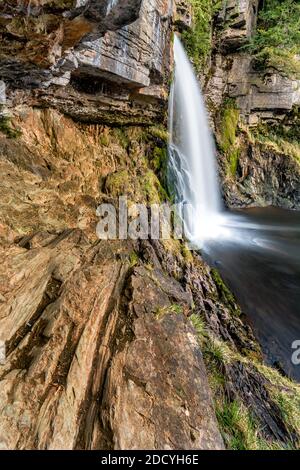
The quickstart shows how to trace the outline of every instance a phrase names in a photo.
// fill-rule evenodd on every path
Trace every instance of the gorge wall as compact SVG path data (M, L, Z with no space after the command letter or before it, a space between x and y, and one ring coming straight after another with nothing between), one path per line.
M214 43L210 76L206 84L207 105L215 120L222 172L224 195L230 207L244 206L266 206L273 205L293 209L299 208L300 187L299 182L299 116L298 109L300 102L300 81L298 77L285 75L274 66L255 68L255 60L245 45L254 37L259 13L263 3L256 0L223 1L223 8L216 14L213 38Z
M298 447L300 430L296 411L299 407L299 387L274 368L264 365L261 351L235 300L216 271L208 268L198 253L192 253L179 241L98 241L96 235L97 207L101 202L117 204L119 196L126 194L131 202L149 204L166 201L165 175L166 157L166 120L168 88L172 72L172 36L174 29L187 30L192 27L192 10L189 2L166 0L46 0L24 1L10 0L0 5L0 161L2 178L0 184L0 340L5 341L6 359L0 367L0 449L217 449L230 448L261 449ZM216 18L217 25L230 19L213 54L212 73L207 81L206 96L215 121L226 196L229 204L250 204L267 198L265 175L270 174L270 194L282 205L298 205L293 185L298 183L296 171L284 154L251 140L247 125L267 117L265 108L249 105L256 79L248 72L244 76L233 73L238 44L254 31L256 2L248 1L229 2ZM237 116L236 106L224 101L227 94L237 99L238 113L244 117L236 125L231 149L240 144L241 150L236 175L228 174L227 161L230 151L223 133L228 115L231 123ZM284 115L288 115L298 95L287 91ZM274 179L286 177L285 194L280 193L281 183ZM221 114L213 112L214 106L229 112ZM282 404L287 390L289 399L285 409ZM271 108L272 119L278 110Z

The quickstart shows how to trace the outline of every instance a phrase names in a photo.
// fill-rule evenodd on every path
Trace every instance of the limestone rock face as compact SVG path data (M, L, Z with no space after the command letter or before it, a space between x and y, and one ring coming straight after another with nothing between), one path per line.
M170 54L165 52L169 50L169 27L173 12L171 8L172 3L168 0L143 0L138 20L131 24L115 32L108 32L102 39L93 41L84 41L76 54L79 70L83 69L88 73L97 76L103 76L112 80L125 83L133 87L146 87L155 81L162 84L166 64L165 60Z
M0 32L2 39L0 58L0 75L7 87L8 106L14 107L16 102L20 102L20 92L22 96L22 102L32 105L43 102L69 114L78 120L103 122L104 115L114 114L109 119L112 123L120 114L119 123L140 123L160 119L162 102L165 104L166 90L170 68L171 52L170 48L171 26L175 12L175 4L173 0L124 0L120 1L102 0L76 1L57 2L6 2L0 6ZM145 101L150 109L150 114L144 113Z
M75 48L88 33L92 33L99 38L108 31L117 29L124 25L128 24L138 18L141 0L126 0L122 2L113 3L109 0L90 0L86 2L66 1L27 1L22 2L8 1L0 7L2 45L1 50L1 75L15 86L48 86L54 77L61 75L60 68L69 50ZM30 76L26 76L30 70Z
M258 0L230 0L225 2L223 7L219 14L218 20L223 23L225 23L225 27L221 37L222 48L225 50L233 50L238 48L244 44L252 36L256 26L258 5Z
M260 74L251 67L251 56L239 54L234 56L232 66L228 78L228 93L230 97L237 99L237 103L243 114L248 117L249 124L254 124L258 122L259 118L264 119L279 119L284 117L284 114L292 109L294 105L300 105L300 95L299 80L294 80L281 76L280 74L270 70Z
M175 4L176 8L175 14L174 17L174 22L180 31L185 30L191 28L193 22L192 17L192 8L191 3L186 0L176 0Z
M296 105L300 105L300 81L281 76L277 71L273 69L258 71L253 67L253 59L249 53L239 49L255 32L258 8L258 0L233 0L224 4L226 4L219 14L218 19L221 31L218 38L218 42L221 53L216 53L213 58L213 72L208 82L207 92L212 110L220 108L225 93L229 97L236 99L237 104L246 123L255 125L262 120L279 120Z
M223 187L227 203L230 207L263 206L261 207L271 206L282 207L288 209L300 209L300 166L295 157L286 154L271 147L267 147L257 143L254 145L246 142L239 158L237 172L234 179L224 177Z

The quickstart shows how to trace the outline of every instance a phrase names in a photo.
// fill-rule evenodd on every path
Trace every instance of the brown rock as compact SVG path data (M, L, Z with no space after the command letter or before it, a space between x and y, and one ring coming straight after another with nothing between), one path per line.
M15 449L145 449L221 449L223 445L217 426L201 353L191 325L181 313L173 313L172 305L176 302L188 306L189 298L180 285L158 270L155 280L152 271L141 266L132 271L127 257L132 247L104 242L92 247L79 230L64 232L60 236L38 235L37 247L29 250L16 246L2 252L1 279L1 294L7 299L0 313L1 339L7 343L7 361L0 368L0 408L1 412L0 437L1 448Z

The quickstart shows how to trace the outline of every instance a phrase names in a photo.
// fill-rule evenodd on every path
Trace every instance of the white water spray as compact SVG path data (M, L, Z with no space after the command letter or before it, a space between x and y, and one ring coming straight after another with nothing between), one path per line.
M215 148L209 128L205 107L198 82L191 64L178 37L176 35L174 41L175 65L175 74L170 97L169 112L169 123L170 143L169 147L171 183L175 187L176 201L188 206L189 210L185 212L184 219L186 235L189 240L198 247L203 245L204 240L216 235L218 227L217 221L220 216L222 207L217 175L215 156Z

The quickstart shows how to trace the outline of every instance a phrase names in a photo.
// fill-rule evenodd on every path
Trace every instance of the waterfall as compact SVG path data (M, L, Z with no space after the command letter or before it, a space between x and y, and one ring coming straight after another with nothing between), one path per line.
M174 47L175 57L175 74L170 96L169 109L169 185L173 192L173 196L180 209L179 213L184 223L186 237L195 249L201 248L203 256L210 265L217 269L236 296L239 304L250 319L267 361L271 364L278 364L287 374L300 382L300 368L292 359L294 341L300 339L300 212L268 207L262 208L240 209L235 211L227 210L222 206L217 174L216 154L200 89L196 76L178 37L175 37Z
M188 207L184 212L183 219L187 238L198 247L202 246L205 239L210 236L216 225L216 221L221 211L222 205L217 176L214 142L208 124L207 114L199 85L192 66L178 37L174 37L175 69L174 80L172 85L169 104L169 181L174 193L175 202Z

